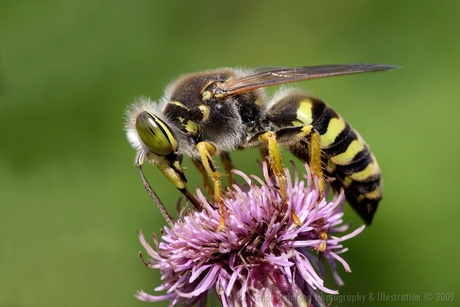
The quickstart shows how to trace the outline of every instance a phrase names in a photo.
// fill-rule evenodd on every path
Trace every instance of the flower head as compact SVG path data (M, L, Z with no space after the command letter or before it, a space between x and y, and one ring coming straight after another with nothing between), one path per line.
M285 170L289 199L287 207L283 205L279 190L275 179L270 178L266 164L263 165L264 180L254 176L250 178L241 172L234 171L248 183L248 189L235 185L224 194L224 202L226 209L226 228L224 232L217 231L220 217L219 211L210 204L199 190L197 196L203 207L201 212L194 211L186 214L174 224L172 229L165 227L161 243L154 237L155 248L151 247L140 232L140 240L150 256L149 260L144 262L148 267L161 270L163 283L156 291L167 291L164 295L153 296L141 291L136 294L137 299L148 301L170 300L170 306L181 304L188 306L205 304L208 293L214 290L222 302L223 306L320 306L324 304L316 294L320 291L331 294L339 293L323 285L323 258L330 264L335 280L340 285L344 284L336 272L336 263L340 262L347 272L351 270L340 254L348 250L342 246L342 242L361 233L363 226L348 234L338 238L333 234L346 232L350 226L342 222L344 198L343 190L330 202L320 197L316 178L311 175L306 165L307 174L301 181L294 166L294 179L291 179L289 171ZM296 225L292 219L292 210L300 218L301 226Z

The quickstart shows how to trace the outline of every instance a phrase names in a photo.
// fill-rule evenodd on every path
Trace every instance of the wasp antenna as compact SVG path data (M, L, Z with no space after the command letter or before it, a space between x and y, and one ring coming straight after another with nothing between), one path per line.
M171 228L172 228L174 224L173 220L169 214L165 207L159 198L156 194L151 187L144 174L142 170L142 166L138 165L137 168L144 186L144 187L151 198L157 206L166 221Z

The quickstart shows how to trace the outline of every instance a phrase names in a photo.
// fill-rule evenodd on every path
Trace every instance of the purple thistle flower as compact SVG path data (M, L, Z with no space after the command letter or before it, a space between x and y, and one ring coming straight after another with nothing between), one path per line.
M219 220L219 210L211 206L199 189L197 197L204 209L200 212L191 211L176 222L172 230L165 226L161 244L153 235L155 249L149 245L140 231L140 240L151 258L143 263L152 269L160 269L163 282L155 291L167 291L164 295L154 296L141 291L136 294L137 299L153 302L170 299L169 307L181 304L188 306L204 306L209 293L215 291L224 306L325 306L319 293L337 294L338 291L327 288L323 282L323 258L330 264L335 279L339 286L343 284L336 270L336 262L340 262L346 271L352 271L340 254L348 250L342 246L342 242L357 235L364 229L364 225L349 234L339 237L333 235L348 230L350 225L342 222L344 199L343 190L330 203L323 198L319 200L318 179L311 175L307 165L305 180L299 180L297 171L294 166L294 180L291 179L289 171L285 170L289 199L287 208L283 205L276 181L270 177L265 162L263 168L265 181L252 175L252 180L242 172L234 171L245 180L250 187L247 191L236 185L224 192L224 202L226 209L226 228L224 232L217 231ZM291 209L295 212L301 221L301 226L296 226L292 220Z

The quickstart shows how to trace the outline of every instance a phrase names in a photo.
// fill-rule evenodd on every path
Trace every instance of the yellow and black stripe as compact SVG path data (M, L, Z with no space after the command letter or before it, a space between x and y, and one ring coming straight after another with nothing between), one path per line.
M337 189L344 188L347 200L367 224L371 223L373 216L382 197L382 191L380 169L375 158L362 138L341 116L322 101L312 97L305 93L297 91L284 96L270 105L274 106L268 110L267 120L276 126L277 140L286 147L295 155L306 162L310 161L309 152L311 141L310 135L302 135L299 131L306 126L312 127L319 135L322 162L325 175L334 178L333 187Z

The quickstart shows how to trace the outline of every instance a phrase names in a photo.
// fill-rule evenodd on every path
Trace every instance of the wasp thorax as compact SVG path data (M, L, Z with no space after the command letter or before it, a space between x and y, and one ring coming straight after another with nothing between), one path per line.
M146 111L143 111L137 116L136 121L136 129L141 140L146 147L152 152L157 155L162 156L166 156L176 151L178 147L178 142L174 135L167 125L167 124L154 115Z

